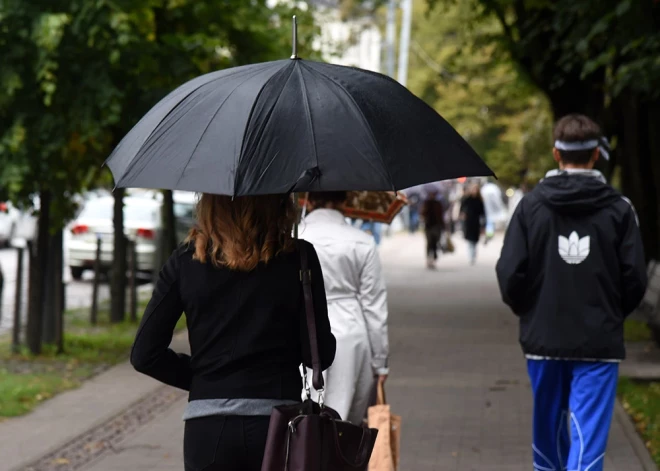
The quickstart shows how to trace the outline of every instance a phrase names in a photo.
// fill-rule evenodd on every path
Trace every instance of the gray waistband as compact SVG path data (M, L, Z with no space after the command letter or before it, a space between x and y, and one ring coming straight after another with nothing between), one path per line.
M273 407L284 405L291 405L300 401L276 399L233 398L235 399L217 399L195 400L189 402L183 416L184 421L190 419L218 415L268 416L270 416Z

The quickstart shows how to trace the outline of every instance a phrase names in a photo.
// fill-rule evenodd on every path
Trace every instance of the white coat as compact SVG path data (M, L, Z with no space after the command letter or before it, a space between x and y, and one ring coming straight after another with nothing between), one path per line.
M336 210L318 209L310 213L301 224L300 237L314 245L322 267L331 329L337 340L337 351L334 363L325 373L325 403L338 412L343 418L359 425L366 414L376 375L388 374L388 363L389 349L387 320L388 316L386 288L376 244L372 236L347 224L342 214Z

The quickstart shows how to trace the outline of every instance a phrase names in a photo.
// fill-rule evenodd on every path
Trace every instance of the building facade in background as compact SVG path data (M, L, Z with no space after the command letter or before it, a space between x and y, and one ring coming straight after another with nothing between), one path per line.
M321 28L321 36L318 41L318 46L326 61L342 65L358 67L377 72L381 72L383 41L381 31L372 17L355 18L346 21L342 20L337 0L309 0L317 8L317 21Z
M267 0L270 6L284 3L304 10L310 6L316 9L316 20L321 30L321 34L314 44L315 49L321 52L323 59L327 62L342 65L358 67L377 72L381 72L383 41L382 34L373 17L354 18L343 22L339 6L339 0L309 0L305 1L287 0Z

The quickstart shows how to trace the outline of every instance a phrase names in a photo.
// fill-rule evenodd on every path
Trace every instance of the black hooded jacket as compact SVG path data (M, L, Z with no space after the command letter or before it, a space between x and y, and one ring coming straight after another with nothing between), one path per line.
M574 359L614 360L624 358L623 326L624 318L637 307L644 296L647 280L643 247L635 211L630 202L608 184L598 171L555 172L550 173L536 188L522 199L512 217L497 268L497 275L503 299L520 318L520 342L527 356Z

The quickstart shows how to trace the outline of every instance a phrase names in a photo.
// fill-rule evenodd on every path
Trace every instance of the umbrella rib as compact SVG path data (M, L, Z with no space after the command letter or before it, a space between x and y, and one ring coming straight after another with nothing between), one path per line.
M269 85L277 73L284 69L284 66L277 70L264 84L259 91L259 92L253 102L246 124L246 129L249 128L252 121L256 106L264 92L265 87ZM265 127L268 123L275 107L279 102L282 92L289 82L292 72L290 72L288 77L281 89L275 102L267 114L267 119L259 133L259 140L263 134ZM244 133L239 154L239 161L243 155L247 138L247 133ZM233 196L236 195L236 190L239 179L235 177L234 181ZM237 162L237 170L240 163L240 162ZM260 180L265 172L265 170L260 177ZM272 164L272 160L268 167Z
M311 111L309 103L309 99L307 95L307 88L305 82L304 75L303 75L300 67L297 67L297 72L300 78L301 82L304 101L304 105L310 133L314 154L314 158L316 163L316 167L319 167L318 153L317 146L316 137L315 137Z
M203 87L211 84L219 80L236 75L244 71L245 70L235 71L233 73L221 74L221 72L225 72L226 70L218 71L220 76L203 83L193 89L177 102L158 123L146 137L140 145L138 153L142 150L142 146L151 139L155 132L172 113L179 108L184 101ZM136 164L136 159L133 159L125 169L121 178L115 185L119 184ZM106 166L116 151L120 148L123 141L127 134L109 156L104 163ZM187 83L183 83L169 94L174 94L178 89L184 87ZM147 117L146 114L135 126L139 125L141 121ZM259 68L260 71L268 67ZM264 66L270 64L264 62Z
M317 71L310 67L311 70L318 73L323 77L329 80L342 90L346 94L360 114L364 125L368 131L374 145L378 151L379 156L383 162L389 180L392 186L392 191L396 191L396 187L393 180L390 170L386 164L385 160L383 157L382 152L373 132L373 131L360 107L358 105L354 98L346 88L339 82L333 78L319 71Z
M177 180L175 187L179 184L184 175L186 170L199 146L213 121L223 106L226 102L233 94L237 89L247 81L262 71L262 69L260 69L247 77L245 81L243 81L236 85L220 104L207 124L204 129L198 141L190 155L186 164L183 168L181 174Z

